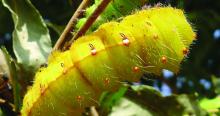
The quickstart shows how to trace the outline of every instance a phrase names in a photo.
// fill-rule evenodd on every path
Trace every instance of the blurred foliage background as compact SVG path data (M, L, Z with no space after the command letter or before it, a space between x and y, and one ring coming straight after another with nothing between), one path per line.
M161 91L165 96L169 95L173 93L178 94L186 93L187 94L196 94L199 99L205 98L214 98L220 94L220 0L149 0L149 5L154 5L159 2L165 5L170 5L174 7L184 9L189 21L193 25L194 29L197 33L197 39L192 46L188 58L184 60L182 64L180 73L176 75L169 71L165 70L163 72L164 75L161 77L155 77L151 75L146 75L142 79L142 83L150 85ZM54 45L59 36L62 29L63 29L78 6L82 0L30 0L33 4L39 11L43 18L47 23L49 28L52 41L53 46ZM14 25L10 12L0 3L0 46L5 45L10 54L14 57L12 46L12 33Z

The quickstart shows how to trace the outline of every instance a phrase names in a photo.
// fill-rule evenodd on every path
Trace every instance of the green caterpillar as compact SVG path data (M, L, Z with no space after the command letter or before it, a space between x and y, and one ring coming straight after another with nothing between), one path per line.
M21 112L23 116L38 115L80 115L83 108L94 105L98 105L97 101L103 91L114 91L118 89L122 81L138 81L143 73L153 73L157 75L160 75L162 69L167 69L177 73L181 62L184 57L188 52L189 47L196 35L190 25L187 21L182 10L177 9L170 7L156 7L146 10L142 10L126 17L120 22L111 22L103 24L94 32L89 35L81 37L73 43L70 49L64 52L54 52L49 58L48 62L48 67L42 68L37 72L33 86L27 93L24 98Z
M99 17L96 21L90 28L89 32L91 32L97 29L99 25L101 25L103 23L109 21L107 20L112 20L128 15L135 9L140 9L143 5L147 3L148 0L113 0L107 7L104 11ZM95 3L90 7L86 9L85 13L85 17L80 19L77 23L76 26L76 30L77 30L85 23L87 19L100 3L103 0L95 0Z

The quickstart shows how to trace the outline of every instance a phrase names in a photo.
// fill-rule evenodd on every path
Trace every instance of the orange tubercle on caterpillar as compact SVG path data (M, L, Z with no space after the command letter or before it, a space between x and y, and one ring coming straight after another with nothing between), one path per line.
M127 38L125 39L123 39L123 45L128 46L129 46L130 42Z
M91 55L96 55L97 53L97 51L95 47L91 44L89 44L91 51Z
M122 33L120 33L121 37L122 37L122 41L123 45L128 46L129 46L130 42L128 38Z
M45 90L45 86L41 84L40 85L40 93L43 94Z
M97 50L95 48L91 50L91 54L94 55L98 54L97 53Z
M134 67L133 68L133 72L139 72L140 70L140 68L136 66Z
M110 83L110 79L109 78L105 78L104 81L105 85L108 85Z
M77 102L81 102L83 99L83 97L79 95L77 96L76 97Z
M66 74L67 73L67 69L65 67L63 70L63 74Z
M167 63L167 58L164 56L162 56L161 60L163 64Z
M189 51L187 48L183 48L182 52L183 52L184 55L187 55Z

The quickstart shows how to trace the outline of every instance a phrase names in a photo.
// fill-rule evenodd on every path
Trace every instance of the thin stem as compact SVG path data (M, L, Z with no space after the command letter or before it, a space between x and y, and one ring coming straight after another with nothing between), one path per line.
M75 25L77 20L80 15L82 15L83 11L82 13L83 9L84 9L89 5L90 1L91 0L83 0L79 6L76 11L71 18L63 32L57 41L53 49L53 50L57 50L62 48L64 45L66 41L71 40L69 39L73 37L72 36L71 32L73 31L74 25Z
M91 106L90 108L91 116L99 116L99 115L95 107L96 106Z
M15 110L17 112L19 112L21 107L22 102L21 99L21 92L20 94L21 89L19 84L17 72L14 60L11 58L7 51L5 47L2 47L2 50L4 54L4 56L7 62L7 64L9 68L9 75L12 83L13 93L14 98Z
M67 45L68 46L64 49L67 49L73 42L75 40L81 36L85 34L90 27L95 21L98 17L105 9L107 6L112 0L102 0L102 1L95 10L88 18L84 25L79 29L75 35L70 41Z

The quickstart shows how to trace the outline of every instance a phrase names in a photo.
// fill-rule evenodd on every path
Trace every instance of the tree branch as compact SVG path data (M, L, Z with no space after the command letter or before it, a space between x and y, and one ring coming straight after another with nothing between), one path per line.
M53 49L53 50L57 50L62 48L64 45L66 41L70 40L71 37L72 39L72 35L71 33L76 22L79 16L82 15L83 11L82 13L83 9L84 9L89 5L90 1L91 0L83 0L79 6L76 11L71 18L63 32L57 41Z
M69 42L68 44L67 42L67 47L66 45L64 49L66 49L70 47L74 40L75 40L81 36L85 34L90 27L95 21L98 17L105 9L107 6L112 0L102 0L102 1L95 10L89 17L83 26L79 29L75 35Z

